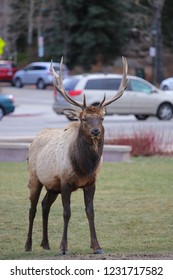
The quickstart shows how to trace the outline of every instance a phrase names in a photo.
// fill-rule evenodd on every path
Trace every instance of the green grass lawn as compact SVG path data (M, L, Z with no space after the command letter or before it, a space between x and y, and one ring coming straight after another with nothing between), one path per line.
M151 254L161 255L173 253L173 158L165 157L149 157L147 158L133 158L130 163L105 163L100 173L97 183L97 188L94 202L95 204L95 214L97 234L101 246L106 254L120 255ZM60 195L51 209L49 224L49 232L51 251L45 251L40 246L42 232L41 219L41 201L45 192L43 190L38 206L37 214L35 221L33 235L33 252L24 252L24 246L28 225L28 210L30 205L28 197L29 193L27 186L27 167L26 163L4 163L0 162L0 207L1 211L0 234L0 259L38 259L55 258L59 253L59 245L62 233L62 228L63 224L61 199ZM72 194L72 215L69 226L69 255L84 255L91 254L88 222L85 214L82 189Z

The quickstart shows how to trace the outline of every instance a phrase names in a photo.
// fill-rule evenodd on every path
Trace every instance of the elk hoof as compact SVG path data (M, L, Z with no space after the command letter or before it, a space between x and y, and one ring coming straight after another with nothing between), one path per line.
M61 250L61 253L59 254L63 255L67 255L68 254L68 250Z
M46 250L50 250L50 248L49 244L47 244L41 245L43 244L39 245L43 247L42 248Z
M25 251L32 251L32 240L31 242L29 241L28 240L25 244Z
M98 249L94 251L94 254L103 254L104 253L102 249Z
M47 240L46 242L42 241L40 245L41 247L42 245L43 249L48 250L50 250L49 242Z

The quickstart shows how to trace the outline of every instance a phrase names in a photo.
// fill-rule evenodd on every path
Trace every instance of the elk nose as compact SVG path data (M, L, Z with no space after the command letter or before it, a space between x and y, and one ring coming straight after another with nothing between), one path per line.
M94 136L96 136L100 135L100 130L96 128L94 128L91 130L91 134Z

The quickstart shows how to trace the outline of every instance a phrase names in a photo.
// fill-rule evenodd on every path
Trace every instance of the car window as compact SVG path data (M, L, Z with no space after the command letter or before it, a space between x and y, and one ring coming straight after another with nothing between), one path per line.
M150 93L151 93L151 89L152 90L150 86L141 81L135 80L130 80L129 83L130 81L130 85L128 89L128 90L141 92Z
M121 80L121 79L110 78L106 78L105 80L104 78L103 85L102 89L105 90L118 90Z
M101 90L103 87L103 79L90 79L92 80L88 80L85 86L85 90L86 89Z
M64 83L65 90L73 90L76 86L80 79L76 77L71 77L69 78L65 78L63 81L63 85Z
M35 65L35 67L34 65L32 70L46 70L46 67L44 66Z
M24 69L28 71L28 70L30 71L33 70L31 71L40 70L46 70L46 67L45 66L33 65L29 65L31 66L28 66Z
M94 79L88 80L86 84L85 89L102 90L118 90L121 80L122 79L108 78L101 78L97 79Z

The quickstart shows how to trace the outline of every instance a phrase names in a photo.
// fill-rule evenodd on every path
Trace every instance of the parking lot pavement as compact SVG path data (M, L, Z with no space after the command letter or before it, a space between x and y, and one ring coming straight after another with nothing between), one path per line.
M63 127L70 122L64 116L55 114L52 108L53 98L53 89L45 90L39 90L31 88L27 88L18 89L11 87L7 87L2 90L6 93L13 94L15 99L16 107L15 112L9 116L5 116L0 123L0 137L4 137L11 136L9 137L24 136L34 136L41 130L45 128L56 128ZM143 133L146 131L152 132L159 135L157 137L164 137L165 140L173 143L173 120L167 121L159 121L158 119L150 117L145 121L138 121L133 115L127 116L121 116L116 115L112 116L106 116L104 121L105 133L105 138L116 136L129 135L136 133Z

